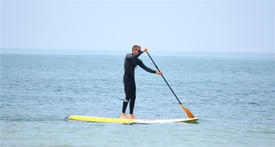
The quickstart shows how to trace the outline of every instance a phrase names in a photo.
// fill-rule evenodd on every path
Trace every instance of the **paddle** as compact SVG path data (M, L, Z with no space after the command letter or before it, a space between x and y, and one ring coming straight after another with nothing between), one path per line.
M163 75L162 73L161 75L162 77L173 94L174 95L181 106L187 114L189 118L194 118L194 115L187 109L183 106L181 102L178 98L175 93L172 89L171 87ZM149 57L159 72L160 72L159 68L158 67L155 63L154 61L148 52L149 51L146 52Z

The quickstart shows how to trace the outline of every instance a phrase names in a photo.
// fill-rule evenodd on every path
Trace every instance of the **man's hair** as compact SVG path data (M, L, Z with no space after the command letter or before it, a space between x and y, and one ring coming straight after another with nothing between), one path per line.
M138 45L134 45L132 48L132 51L137 49L141 49L142 48Z

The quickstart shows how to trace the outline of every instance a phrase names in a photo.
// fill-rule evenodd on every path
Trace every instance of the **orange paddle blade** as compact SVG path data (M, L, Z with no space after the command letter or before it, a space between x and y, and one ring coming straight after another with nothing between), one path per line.
M194 118L194 115L187 109L181 104L181 106L185 111L187 114L189 118Z

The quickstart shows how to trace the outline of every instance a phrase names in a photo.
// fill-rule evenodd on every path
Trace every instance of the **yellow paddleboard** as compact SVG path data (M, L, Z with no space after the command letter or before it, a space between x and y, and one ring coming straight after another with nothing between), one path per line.
M193 118L175 119L127 119L109 118L98 117L82 116L70 116L67 118L74 120L84 121L93 122L102 122L119 123L152 123L170 123L187 122L195 122L199 120L198 118Z

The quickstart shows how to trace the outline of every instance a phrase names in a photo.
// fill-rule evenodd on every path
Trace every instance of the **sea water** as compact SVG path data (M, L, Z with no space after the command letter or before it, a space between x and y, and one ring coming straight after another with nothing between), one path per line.
M1 54L1 103L0 107L1 141L1 146L71 146L134 147L149 146L147 147L186 146L199 147L203 146L220 147L245 146L250 147L267 146L275 146L275 110L274 106L275 94L275 56L262 54L240 55L235 54L201 55L151 55L185 107L189 109L200 121L196 124L185 123L145 124L128 125L112 123L101 123L83 122L63 119L70 115L81 115L119 118L121 111L122 101L125 97L122 83L124 55L91 55L57 55ZM186 114L168 88L161 76L149 73L137 66L136 71L137 96L134 114L137 118L152 119L187 118ZM155 69L147 55L143 54L140 58L148 67Z

